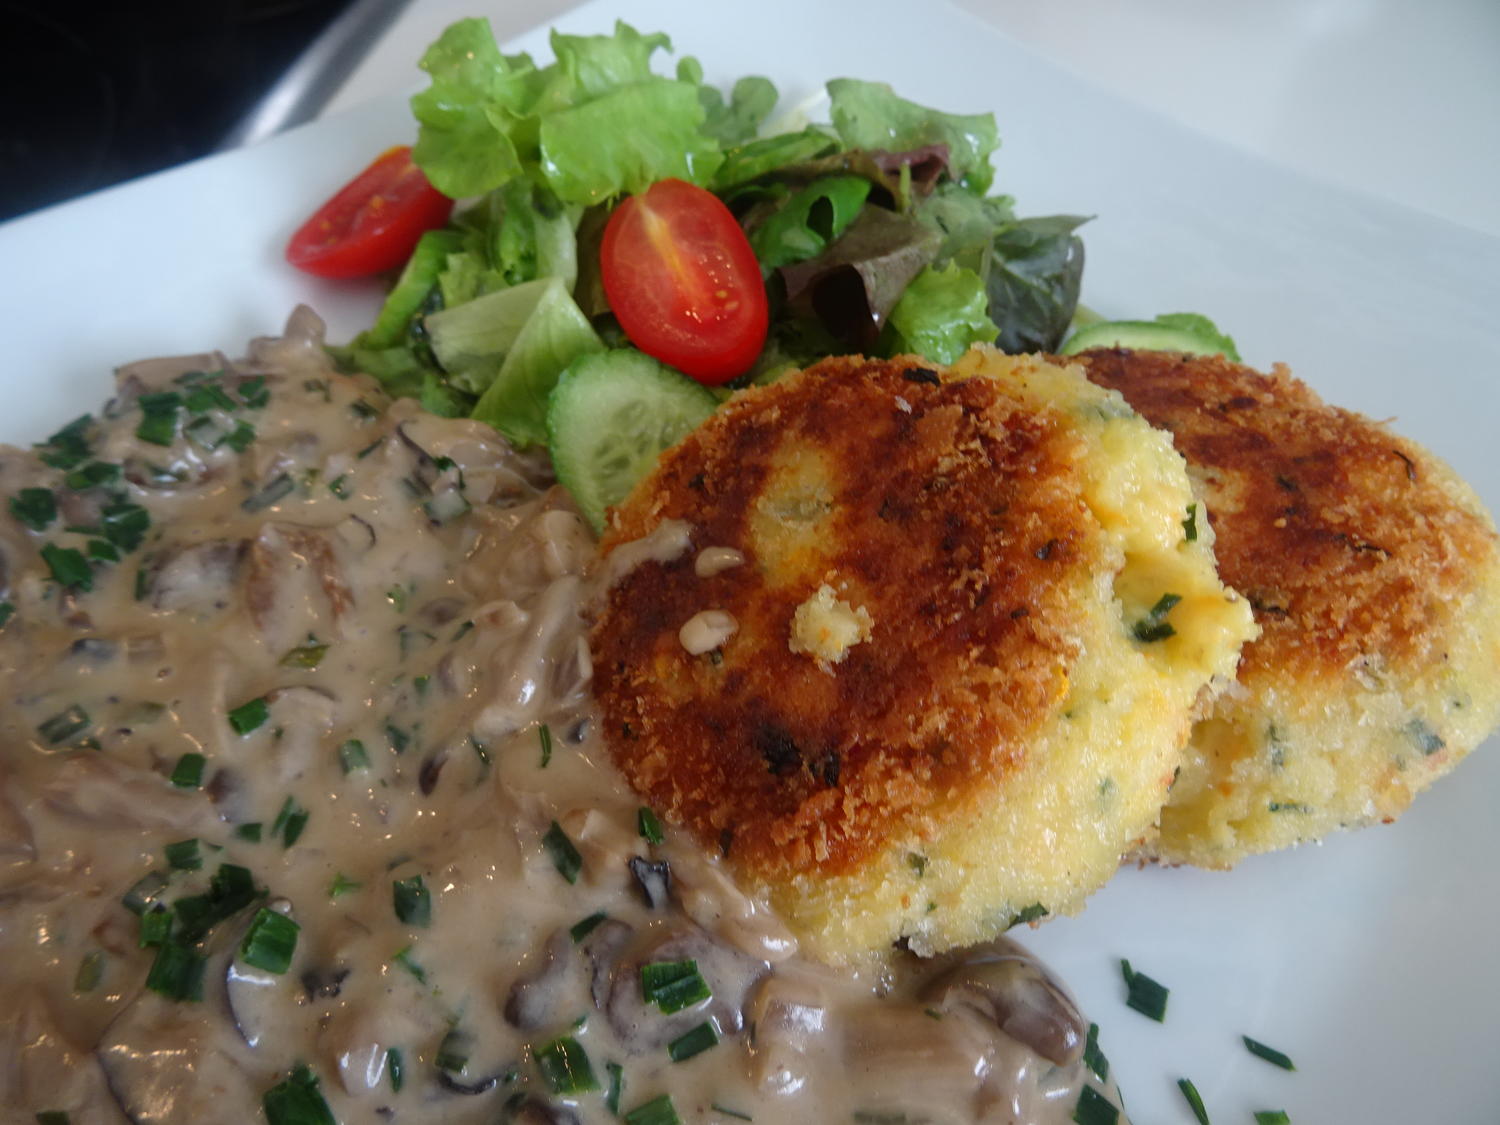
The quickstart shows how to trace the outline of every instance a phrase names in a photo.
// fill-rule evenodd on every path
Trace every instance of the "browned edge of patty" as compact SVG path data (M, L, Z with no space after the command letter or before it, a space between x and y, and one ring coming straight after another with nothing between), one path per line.
M1076 593L1100 567L1100 543L1077 480L1078 435L1056 415L1020 404L988 377L946 382L915 361L838 358L733 401L665 458L616 515L604 549L641 536L668 517L692 524L692 551L669 564L645 563L611 591L592 638L607 739L627 778L654 804L759 878L850 873L897 839L991 799L1026 758L1028 737L1058 706L1075 649L1070 627ZM832 506L808 535L819 547L783 586L767 579L747 526L780 450L819 449L833 470ZM826 579L848 583L848 600L873 615L873 637L852 647L831 675L787 645L794 611ZM719 658L688 655L677 639L680 625L706 607L729 609L740 625ZM706 546L732 546L746 553L747 563L705 580L693 575L693 554Z
M1426 664L1443 659L1431 620L1446 591L1465 588L1470 568L1489 564L1496 539L1483 515L1459 506L1434 472L1429 454L1374 421L1328 404L1280 366L1269 376L1219 357L1110 349L1077 355L1090 381L1118 391L1149 422L1170 432L1204 491L1222 579L1249 599L1263 634L1243 649L1239 679L1250 684L1267 671L1308 677L1340 673L1353 661L1374 651L1401 663Z

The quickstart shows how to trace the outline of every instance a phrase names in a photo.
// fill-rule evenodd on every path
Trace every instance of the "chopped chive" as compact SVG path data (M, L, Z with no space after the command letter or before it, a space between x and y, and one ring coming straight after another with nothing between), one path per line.
M538 732L540 747L540 765L543 769L548 765L552 757L553 745L552 735L548 724L542 723L539 727Z
M337 1120L319 1091L319 1082L306 1064L299 1064L286 1080L268 1090L263 1097L263 1107L268 1125L337 1125Z
M346 741L339 747L338 754L339 760L343 773L347 775L356 770L368 769L369 765L368 755L362 741L358 739L351 739Z
M266 697L256 697L234 708L227 713L228 722L236 733L242 736L248 735L263 725L269 717L269 705Z
M1311 812L1311 807L1305 803L1277 801L1268 802L1267 808L1270 813L1292 812L1305 814Z
M142 948L160 947L170 941L173 932L175 915L164 906L157 904L144 912L140 918L138 946Z
M913 852L908 852L906 858L908 865L918 878L922 878L925 874L928 862L928 858L924 854Z
M569 931L571 939L575 944L581 942L600 924L607 919L608 915L601 911L588 916L573 925Z
M716 1029L711 1022L705 1021L668 1043L669 1057L675 1062L685 1061L717 1045L720 1040Z
M262 906L255 916L239 948L239 956L246 964L276 974L284 974L289 968L297 943L301 925L286 915Z
M312 670L318 667L329 648L328 644L312 643L289 650L278 663L283 667Z
M143 914L160 896L168 886L169 876L164 872L153 870L139 880L129 889L121 900L126 909L137 915Z
M54 580L66 588L87 591L92 590L92 571L83 554L75 548L63 548L49 542L41 548L40 553Z
M640 971L643 997L647 1003L654 1003L665 1014L672 1014L712 997L711 990L699 971L695 959L667 962L652 962L642 965Z
M73 989L75 993L88 993L98 986L102 978L104 962L104 952L95 949L83 957L75 974Z
M202 987L206 958L188 946L169 941L159 947L145 982L147 988L174 1001L202 1001Z
M662 826L658 818L652 809L646 806L640 806L637 817L639 835L651 845L658 845L664 842L664 834Z
M44 451L39 456L46 465L65 471L72 468L89 457L90 451L86 433L92 422L92 415L85 414L53 434L38 448Z
M1149 643L1163 640L1175 635L1175 630L1165 619L1167 615L1181 600L1181 596L1173 593L1164 593L1148 612L1144 618L1136 622L1132 629L1135 639L1144 643Z
M9 510L21 523L35 531L42 531L55 520L57 515L56 500L51 490L43 488L25 488L9 499Z
M167 844L164 848L165 857L170 867L180 870L197 870L202 868L202 857L199 838L192 838Z
M262 822L247 822L237 826L235 830L235 836L240 839L254 843L260 842L262 838Z
M1285 1110L1262 1110L1253 1112L1256 1125L1290 1125L1291 1119Z
M285 800L271 828L272 837L280 835L285 849L293 846L302 833L310 817L310 812L299 805L295 798L289 795Z
M94 461L70 472L64 478L64 483L71 491L82 491L111 483L121 476L122 466L116 463Z
M454 1026L446 1033L439 1046L433 1064L440 1070L460 1074L467 1068L472 1047L472 1035Z
M133 551L140 545L151 525L150 515L143 506L121 499L113 502L101 510L101 532L107 540L123 551Z
M711 1103L711 1109L716 1112L724 1116L744 1121L754 1121L751 1115L729 1108L718 1103Z
M75 704L39 724L36 731L52 746L63 745L74 740L91 726L90 716L83 708Z
M1127 988L1127 1006L1158 1022L1164 1022L1169 990L1153 979L1132 969L1128 960L1121 960L1121 969Z
M16 606L9 600L0 601L0 628L2 628L9 622L16 612Z
M454 635L451 641L456 642L461 639L474 628L473 620L469 620L462 623Z
M1025 907L1012 920L1012 925L1029 924L1045 917L1050 913L1047 907L1038 902Z
M554 1094L569 1095L597 1090L601 1087L584 1048L572 1036L564 1036L540 1046L535 1053L535 1061L544 1080Z
M408 591L403 587L395 586L387 591L386 596L398 613L404 613L407 606Z
M1107 1081L1109 1073L1109 1063L1098 1044L1098 1033L1099 1029L1097 1023L1091 1023L1088 1030L1083 1055L1083 1060L1090 1071L1102 1082Z
M431 921L431 896L422 876L418 874L408 879L393 882L392 888L394 912L400 921L409 925L420 927L428 927Z
M218 384L206 382L201 382L193 387L187 394L183 401L184 406L190 413L201 414L211 409L216 408L231 412L238 410L239 406Z
M1210 1120L1201 1096L1192 1081L1186 1078L1178 1079L1178 1086L1200 1125L1210 1125Z
M393 1047L387 1050L387 1066L393 1092L399 1093L404 1084L404 1061L401 1050Z
M604 1065L609 1077L609 1083L604 1100L605 1107L610 1113L618 1115L620 1100L623 1090L623 1065L613 1062L609 1062Z
M1196 541L1198 537L1197 519L1198 503L1188 504L1186 517L1182 522L1185 541L1190 542Z
M359 450L356 454L357 459L365 459L384 443L386 437L382 436L377 438L368 445Z
M264 408L269 403L269 392L266 386L266 380L264 376L255 376L241 381L238 390L242 401L248 406L254 409Z
M340 499L347 499L350 494L347 474L343 474L331 481L328 486L328 489L331 494Z
M248 869L237 864L221 864L212 878L208 892L178 899L173 905L179 938L185 943L198 942L217 924L228 919L253 902L257 896L252 875Z
M681 1125L681 1120L677 1113L669 1095L664 1094L645 1103L626 1113L622 1119L625 1125Z
M171 773L169 779L172 785L179 788L192 789L200 787L206 759L202 754L190 752L180 756Z
M378 408L363 399L358 399L349 404L348 410L361 420L367 420L378 418L382 412Z
M428 689L430 685L430 675L424 675L414 676L412 683L419 699L425 698Z
M336 899L344 894L362 888L362 883L350 879L341 872L336 874L328 890L329 899Z
M293 491L296 484L288 473L281 473L241 502L241 509L248 513L255 513L270 507Z
M257 432L253 426L241 420L223 439L222 444L227 445L236 452L242 453L256 440Z
M142 441L161 446L170 446L176 438L178 414L182 404L182 395L173 391L141 394L137 402L142 411L142 419L136 430L136 437Z
M389 744L392 750L399 754L405 751L410 743L411 738L410 734L398 727L393 722L388 720L385 726L385 730Z
M1292 1071L1296 1069L1291 1059L1286 1054L1248 1036L1242 1036L1243 1043L1250 1053L1287 1071Z
M49 1110L45 1111L39 1111L34 1115L37 1125L71 1125L71 1119L68 1112L60 1110Z
M393 961L404 969L420 983L427 984L427 979L426 969L410 957L412 946L407 946L393 955Z
M582 856L556 820L553 820L542 839L543 846L550 856L556 868L565 880L571 884L576 883L583 864Z
M1085 1085L1080 1092L1072 1120L1078 1125L1114 1125L1119 1119L1120 1110L1094 1087Z
M87 553L90 560L109 562L118 562L121 557L119 550L112 544L106 540L100 539L91 539L87 545Z

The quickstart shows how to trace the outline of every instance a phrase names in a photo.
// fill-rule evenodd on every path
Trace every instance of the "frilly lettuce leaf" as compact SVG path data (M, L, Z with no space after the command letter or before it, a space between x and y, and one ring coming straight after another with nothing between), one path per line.
M944 268L928 267L914 278L890 313L882 339L882 350L888 355L907 353L918 354L935 363L946 365L955 362L974 343L995 343L997 331L987 312L988 299L984 282L974 271L951 265Z
M953 177L979 195L987 191L994 177L989 157L999 146L998 130L992 114L958 115L940 112L903 99L886 84L844 78L827 82L831 102L830 115L833 126L847 148L902 152L940 144L947 145Z

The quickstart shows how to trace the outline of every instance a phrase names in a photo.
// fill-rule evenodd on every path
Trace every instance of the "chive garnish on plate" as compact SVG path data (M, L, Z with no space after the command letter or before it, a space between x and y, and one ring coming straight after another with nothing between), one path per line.
M181 755L173 769L169 779L172 785L179 788L197 788L201 786L203 770L206 762L204 755L192 752Z
M601 911L588 916L573 925L569 931L571 939L575 944L581 942L600 924L607 919L607 915Z
M147 988L171 1000L194 1002L201 1001L203 994L202 988L206 958L188 945L172 941L168 941L160 945L145 982Z
M1088 1029L1083 1056L1083 1061L1090 1071L1102 1082L1107 1081L1109 1073L1109 1063L1098 1044L1098 1033L1099 1029L1097 1023L1091 1023Z
M1291 1059L1286 1054L1248 1036L1242 1036L1242 1040L1245 1046L1250 1053L1287 1071L1292 1071L1296 1069Z
M1072 1118L1076 1125L1115 1125L1119 1118L1119 1109L1094 1087L1085 1085L1081 1090Z
M202 866L202 855L198 838L191 838L185 840L169 843L164 846L164 855L170 867L179 870L199 870Z
M538 729L538 734L540 746L540 768L546 768L551 760L553 749L553 740L550 726L543 722Z
M404 1085L404 1059L400 1049L393 1047L388 1049L386 1054L387 1066L393 1092L399 1093Z
M1200 1094L1190 1079L1186 1078L1180 1078L1177 1083L1185 1099L1192 1110L1197 1121L1202 1125L1210 1125L1210 1119Z
M182 395L173 391L140 394L138 401L142 414L142 419L136 430L136 436L139 440L161 446L171 446L176 436L178 415L182 404Z
M241 736L248 735L263 725L269 717L269 705L266 697L259 697L250 700L230 710L226 716L232 729Z
M55 520L57 515L56 500L51 490L43 488L25 488L9 499L9 509L17 520L34 531L42 531Z
M1158 982L1146 975L1133 970L1128 960L1120 961L1123 976L1127 987L1127 1006L1158 1022L1164 1022L1169 990Z
M1132 628L1132 635L1141 643L1150 643L1163 640L1175 635L1175 629L1165 619L1170 612L1181 600L1181 596L1173 593L1164 593L1142 619L1136 622Z
M46 564L53 579L64 588L91 591L93 574L88 562L82 553L75 548L64 548L48 542L40 549L40 555Z
M1256 1125L1291 1125L1291 1119L1285 1110L1267 1110L1255 1111L1254 1118Z

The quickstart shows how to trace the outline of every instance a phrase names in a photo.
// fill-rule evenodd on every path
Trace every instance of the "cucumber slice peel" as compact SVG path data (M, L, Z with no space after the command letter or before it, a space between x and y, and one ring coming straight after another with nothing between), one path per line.
M549 447L557 478L566 487L597 534L604 530L606 509L624 500L634 485L652 469L661 453L703 422L719 404L718 398L705 387L632 348L582 356L563 371L549 397L546 421Z
M1057 352L1061 355L1073 355L1092 348L1122 347L1140 350L1174 351L1196 355L1222 355L1234 362L1240 362L1240 356L1231 337L1221 332L1209 318L1193 313L1162 314L1151 321L1098 321L1078 327Z

